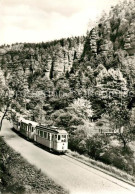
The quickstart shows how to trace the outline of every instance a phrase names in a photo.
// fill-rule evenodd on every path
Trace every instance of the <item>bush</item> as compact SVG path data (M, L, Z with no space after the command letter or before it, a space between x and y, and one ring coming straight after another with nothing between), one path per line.
M128 146L125 151L121 146L116 146L118 147L111 147L105 152L104 153L99 159L101 161L107 164L112 165L120 169L125 171L130 174L133 175L135 170L135 165L133 157L133 153L131 149Z
M69 142L69 147L72 151L76 151L81 154L82 154L86 153L87 149L86 151L86 135L84 131L82 130L76 130L75 132L74 130L74 135L70 135Z
M89 137L86 142L86 144L87 152L90 157L95 159L98 160L100 159L100 154L101 156L108 147L109 142L109 138L104 135L101 135L97 134L92 137Z
M0 157L1 155L0 160L0 189L2 192L3 193L24 193L25 189L25 188L21 183L14 180L15 178L11 172L11 165L10 165L12 160L11 155L12 157L12 152L6 145L2 138L0 136Z
M86 140L86 144L81 144L81 141L78 145L78 147L81 146L79 147L92 158L96 160L98 160L105 163L106 164L114 166L118 168L127 172L128 174L133 175L135 174L135 167L134 156L134 152L128 146L124 149L123 147L119 146L114 146L110 145L110 139L104 135L101 135L97 134L92 137L90 137Z

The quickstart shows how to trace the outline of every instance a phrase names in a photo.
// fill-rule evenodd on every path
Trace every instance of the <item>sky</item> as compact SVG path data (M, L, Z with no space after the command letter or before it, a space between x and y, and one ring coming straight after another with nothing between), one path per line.
M0 0L0 44L10 44L18 42L44 42L56 39L64 38L68 37L75 36L85 35L88 28L89 23L93 24L97 17L99 17L103 11L108 11L112 5L118 4L119 0Z

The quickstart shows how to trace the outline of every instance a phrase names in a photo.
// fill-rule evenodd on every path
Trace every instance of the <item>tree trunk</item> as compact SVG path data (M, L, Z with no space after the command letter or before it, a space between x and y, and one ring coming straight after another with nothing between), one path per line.
M9 105L7 105L6 109L1 119L0 124L0 131L1 131L4 118L5 118L6 114L8 111Z
M120 137L122 141L123 145L124 150L126 147L127 142L126 141L120 132Z
M123 141L124 150L126 147L126 141Z

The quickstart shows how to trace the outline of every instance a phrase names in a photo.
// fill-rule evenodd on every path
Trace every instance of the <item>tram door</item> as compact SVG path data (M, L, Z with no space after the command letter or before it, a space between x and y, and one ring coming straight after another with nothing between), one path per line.
M50 133L48 133L49 145L50 143L49 148L52 148L52 134Z
M20 122L18 122L18 127L17 128L19 132L20 130Z
M55 136L56 135L52 134L52 147L54 150L55 146Z
M34 139L35 143L37 141L37 137L38 131L35 127Z

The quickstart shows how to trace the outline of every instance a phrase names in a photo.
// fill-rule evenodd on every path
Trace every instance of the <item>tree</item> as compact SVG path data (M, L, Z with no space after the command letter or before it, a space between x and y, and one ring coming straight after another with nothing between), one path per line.
M84 130L75 130L73 133L75 134L71 134L69 140L69 147L71 150L79 152L81 154L85 153L86 151L86 141L85 143L87 135L86 134Z
M1 132L3 121L6 118L10 119L12 114L12 107L16 106L16 105L18 101L20 105L25 99L23 84L23 77L22 80L16 75L9 79L9 83L7 84L4 77L2 73L1 72L0 81L0 111L4 113L3 114L0 121L0 130Z
M1 130L3 121L9 109L13 96L9 89L6 85L4 76L1 70L0 75L0 111L4 113L3 114L0 121L0 132Z
M67 108L65 112L63 109L56 110L51 116L51 120L53 120L57 126L61 126L65 128L66 128L66 130L70 131L72 127L73 126L77 126L85 124L83 123L83 119L79 117L73 112Z
M94 136L87 138L86 143L86 148L89 156L97 160L101 158L100 157L103 153L108 147L109 143L109 138L102 134L101 135L97 134L94 135Z
M92 110L90 101L87 100L83 98L79 98L75 100L74 101L71 105L70 103L70 106L78 115L79 116L84 118L87 119L91 118L93 114L93 110Z
M132 107L130 119L130 124L134 132L135 130L135 106L133 109Z
M121 128L122 132L121 130L117 135L118 140L123 144L123 148L126 149L128 143L134 141L134 134L132 130L128 127L123 129L123 127Z
M120 104L118 103L112 106L110 110L111 110L110 115L110 122L112 126L117 133L116 134L117 139L123 144L123 148L126 149L128 143L133 141L134 139L134 133L133 128L131 124L131 114L128 108L127 107L127 103L125 103L125 99L123 102L122 99Z

